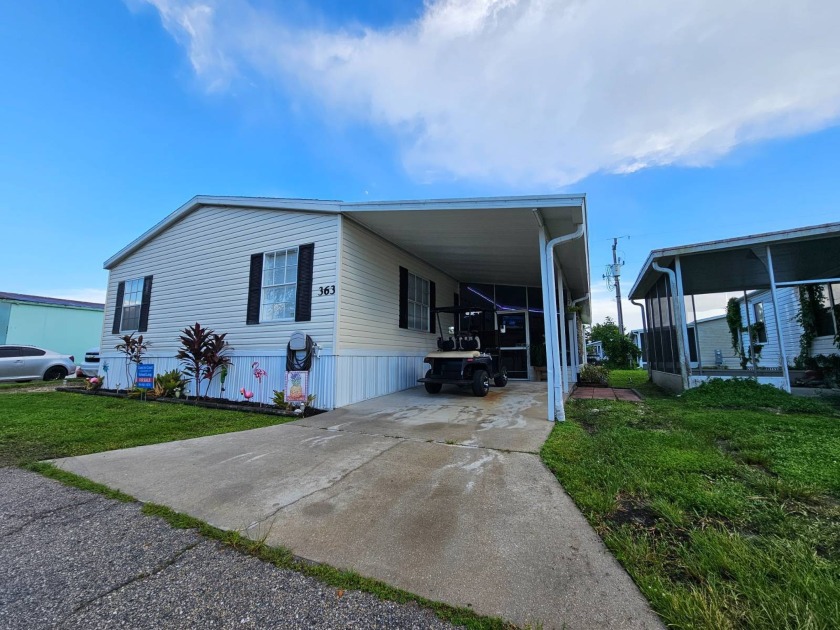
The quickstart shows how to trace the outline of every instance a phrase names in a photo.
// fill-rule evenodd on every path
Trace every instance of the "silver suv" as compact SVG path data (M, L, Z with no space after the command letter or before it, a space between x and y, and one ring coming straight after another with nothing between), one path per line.
M76 371L73 355L64 355L48 350L31 346L13 345L0 345L0 382L7 381L23 381L39 379L48 380L59 380Z

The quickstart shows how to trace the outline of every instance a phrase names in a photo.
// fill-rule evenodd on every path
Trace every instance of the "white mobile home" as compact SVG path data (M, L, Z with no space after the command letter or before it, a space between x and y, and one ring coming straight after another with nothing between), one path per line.
M840 222L656 250L651 252L629 294L630 300L643 300L648 365L654 382L675 391L681 391L697 385L712 377L751 376L786 390L790 389L789 366L800 351L799 342L802 330L795 321L799 308L799 289L812 295L807 310L815 322L813 346L807 350L812 355L829 350L836 332L837 302L840 297ZM708 329L707 341L691 334L695 296L739 292L744 296L732 313L739 321L732 328L751 332L741 334L740 346L746 369L733 369L732 340L724 343L723 332L729 330L729 323L724 319L704 325L701 319L696 327ZM710 349L709 342L721 350L723 356L710 365L703 353ZM751 360L756 344L762 345L759 361ZM703 360L697 362L697 345ZM756 336L751 347L750 336Z
M560 304L583 303L583 317L588 318L589 271L585 198L579 194L554 196L361 203L286 199L195 197L104 263L109 275L102 349L103 362L108 364L107 387L126 386L120 354L113 350L122 335L140 332L151 345L146 359L158 373L178 366L175 358L180 330L197 322L229 337L235 364L222 392L219 382L212 384L211 395L236 398L242 386L255 392L257 400L270 401L272 391L283 387L286 347L292 333L301 330L317 343L309 382L318 407L330 409L415 386L424 373L423 357L435 347L439 332L431 309L460 303L495 307L506 319L503 355L511 378L530 378L529 348L533 339L547 339L551 418L563 415L562 403L576 377L576 323L557 316ZM253 363L268 373L261 385L253 377Z

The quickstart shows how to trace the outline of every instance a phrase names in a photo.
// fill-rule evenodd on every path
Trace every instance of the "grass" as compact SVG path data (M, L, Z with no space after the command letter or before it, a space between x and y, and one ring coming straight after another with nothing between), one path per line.
M202 408L185 405L167 405L115 398L51 392L23 393L0 395L0 465L18 465L37 460L64 457L250 429L288 422L295 418Z
M158 504L148 503L141 508L144 514L163 519L173 527L181 529L193 529L206 538L215 540L242 553L253 556L280 568L292 570L314 578L332 587L342 590L356 590L370 593L382 599L404 604L412 603L430 609L442 620L474 630L512 630L514 626L500 619L482 616L466 608L456 607L427 599L403 590L392 587L381 581L365 577L353 571L337 569L327 565L309 562L296 557L287 548L266 545L264 541L251 539L235 531L222 530L200 520ZM109 498L125 502L136 501L132 497L58 468L48 463L34 462L26 465L27 469L37 472L71 486L101 494Z
M611 385L620 387L630 379L646 398L642 404L597 400L574 400L567 406L568 422L556 425L542 451L542 457L668 625L677 628L834 628L840 618L840 412L819 401L804 401L756 387L752 382L735 382L676 398L635 379L641 371L611 373Z
M6 382L0 383L0 391L7 390L29 389L48 386L53 387L57 387L63 385L65 379L59 379L50 381L37 380L21 382Z

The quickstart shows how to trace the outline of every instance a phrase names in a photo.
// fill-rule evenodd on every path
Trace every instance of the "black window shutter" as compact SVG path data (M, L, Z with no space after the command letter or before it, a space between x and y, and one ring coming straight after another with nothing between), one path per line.
M298 261L298 272L297 279L296 300L295 321L311 321L311 315L314 251L314 243L299 246Z
M429 333L436 333L436 316L433 311L436 307L436 289L434 281L430 281L429 298L430 315L429 318Z
M112 334L120 334L121 314L123 303L125 286L125 282L118 283L116 299L115 309L112 327Z
M148 322L151 296L153 276L145 276L143 286L138 332L146 332L148 328Z
M263 253L259 253L251 255L250 266L250 271L248 289L248 297L246 315L246 324L249 325L259 324L261 297L263 266Z
M408 329L408 270L403 267L399 267L399 328Z

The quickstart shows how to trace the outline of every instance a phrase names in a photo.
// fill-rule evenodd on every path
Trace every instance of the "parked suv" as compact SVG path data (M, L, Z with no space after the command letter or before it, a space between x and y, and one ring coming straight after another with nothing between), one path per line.
M38 379L49 380L59 380L76 371L73 355L64 355L48 350L31 346L7 345L0 345L0 381L25 381Z
M83 376L92 377L98 376L100 364L100 347L95 347L88 350L85 354L84 360L80 366L80 371Z

